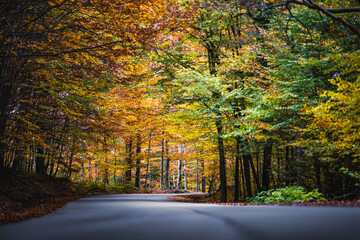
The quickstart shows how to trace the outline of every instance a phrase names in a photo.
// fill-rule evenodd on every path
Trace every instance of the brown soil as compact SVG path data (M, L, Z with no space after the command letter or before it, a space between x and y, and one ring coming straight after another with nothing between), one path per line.
M5 170L0 173L0 224L13 223L31 218L38 217L48 214L63 206L68 202L73 201L83 196L84 195L79 195L73 192L71 188L71 183L69 180L57 178L52 178L45 176L33 176L16 173L9 170Z

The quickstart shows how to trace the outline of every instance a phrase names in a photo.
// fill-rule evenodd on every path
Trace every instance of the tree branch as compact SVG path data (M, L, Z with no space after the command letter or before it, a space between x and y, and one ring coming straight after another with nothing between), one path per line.
M288 7L289 4L295 4L305 6L311 9L317 10L317 11L321 12L335 21L337 21L341 23L341 24L359 37L360 37L360 31L355 27L351 24L342 18L336 15L333 14L336 13L345 13L356 12L360 12L360 7L346 8L337 9L325 8L318 5L312 2L312 0L299 1L295 0L288 0L285 2L269 6L266 6L264 10L267 10L280 7Z

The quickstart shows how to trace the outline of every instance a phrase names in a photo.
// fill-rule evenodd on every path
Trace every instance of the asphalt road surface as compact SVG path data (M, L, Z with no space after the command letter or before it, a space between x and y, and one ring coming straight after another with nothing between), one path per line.
M167 200L168 195L128 194L130 195L109 195L84 198L68 204L57 212L47 216L18 223L0 226L0 240L7 240L131 240L145 240L149 239L160 240L190 240L194 239L221 240L308 240L343 240L360 239L360 208L340 207L267 206L225 206L213 204L199 204L172 202Z

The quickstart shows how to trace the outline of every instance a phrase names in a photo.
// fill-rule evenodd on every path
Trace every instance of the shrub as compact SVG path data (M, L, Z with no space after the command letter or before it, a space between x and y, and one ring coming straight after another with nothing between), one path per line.
M318 192L318 189L314 189L314 190L310 192L306 192L304 188L300 186L291 186L293 187L289 187L272 190L264 191L258 193L256 197L248 199L248 202L253 203L290 203L308 201L326 201L325 196L324 198L323 194Z

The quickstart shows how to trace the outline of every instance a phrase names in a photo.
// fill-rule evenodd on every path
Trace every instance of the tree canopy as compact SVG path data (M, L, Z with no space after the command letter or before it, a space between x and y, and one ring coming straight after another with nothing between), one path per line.
M102 182L108 185L167 190L176 188L213 192L219 190L222 195L221 201L243 201L264 190L294 186L301 186L308 190L317 189L329 199L345 196L352 197L358 194L360 159L360 92L360 1L310 0L305 1L287 0L220 1L202 0L133 0L129 1L97 0L1 0L0 8L0 169L9 168L19 172L66 177L76 181Z

